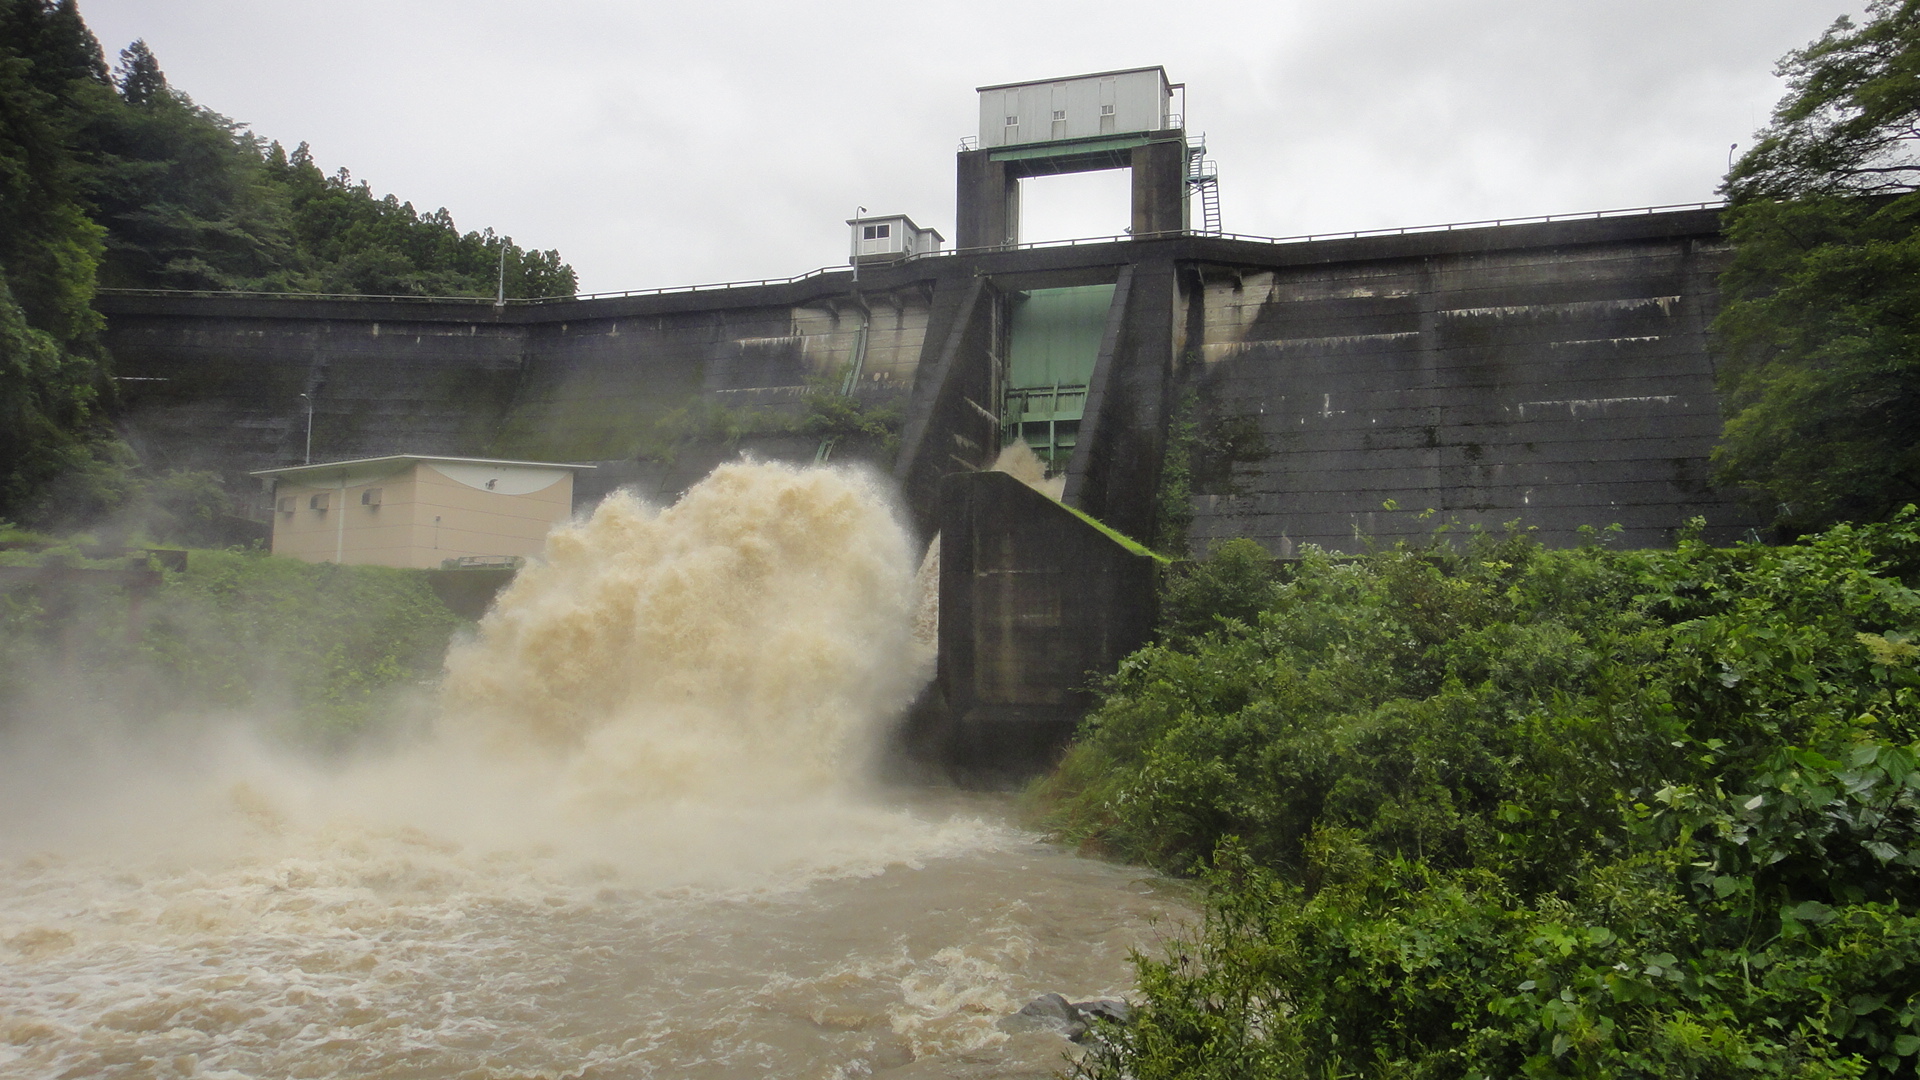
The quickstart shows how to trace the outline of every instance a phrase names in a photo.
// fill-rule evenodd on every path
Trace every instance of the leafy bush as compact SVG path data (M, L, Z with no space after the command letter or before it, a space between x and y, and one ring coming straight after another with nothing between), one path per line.
M899 401L876 404L816 384L806 398L806 414L799 424L800 431L857 450L864 450L889 463L897 451L904 414Z
M1208 922L1165 959L1142 960L1143 1018L1083 1064L1087 1076L1910 1076L1920 1055L1920 664L1919 529L1911 509L1883 525L1836 528L1793 547L1716 550L1688 537L1672 552L1548 551L1518 532L1340 560L1311 552L1270 589L1262 610L1204 624L1202 594L1242 608L1250 552L1224 550L1191 577L1163 641L1129 658L1041 797L1058 832L1093 847L1206 877Z
M1205 561L1184 564L1166 575L1160 607L1162 634L1171 641L1186 643L1196 640L1229 619L1247 628L1257 623L1258 615L1274 601L1277 576L1275 560L1255 541L1234 538L1214 547Z

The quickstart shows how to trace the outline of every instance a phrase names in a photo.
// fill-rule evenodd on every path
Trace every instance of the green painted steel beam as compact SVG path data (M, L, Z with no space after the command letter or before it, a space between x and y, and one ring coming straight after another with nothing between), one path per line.
M1055 157L1073 157L1128 149L1164 140L1145 135L1136 135L1043 144L993 151L989 160L998 161L1033 160Z

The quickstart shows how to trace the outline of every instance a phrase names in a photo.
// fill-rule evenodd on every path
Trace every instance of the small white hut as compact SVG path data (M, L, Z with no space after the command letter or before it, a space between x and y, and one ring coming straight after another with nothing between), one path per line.
M940 250L944 238L937 230L920 228L907 215L886 215L854 218L847 221L852 231L851 262L862 264L896 260L918 255L934 253Z

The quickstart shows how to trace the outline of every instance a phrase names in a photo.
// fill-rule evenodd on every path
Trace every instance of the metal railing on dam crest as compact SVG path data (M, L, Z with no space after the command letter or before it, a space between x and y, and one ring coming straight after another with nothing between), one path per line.
M987 253L1073 247L1189 237L1202 239L1280 245L1389 236L1452 232L1461 230L1627 217L1725 208L1724 200L1568 213L1499 218L1401 227L1274 236L1192 230L1171 233L1127 234L1054 240L991 247L961 248L905 256L891 265L934 261ZM98 294L110 296L200 297L235 299L298 299L471 304L491 307L540 305L595 300L691 293L793 284L850 272L846 266L836 264L789 276L531 298L509 298L501 302L496 297L219 290L100 288Z

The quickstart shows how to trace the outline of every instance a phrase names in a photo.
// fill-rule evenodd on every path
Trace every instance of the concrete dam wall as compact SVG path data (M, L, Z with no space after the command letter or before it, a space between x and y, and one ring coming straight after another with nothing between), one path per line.
M985 465L1007 434L1009 311L1030 291L1113 285L1110 313L1098 333L1075 443L1060 448L1070 502L1136 535L1150 536L1168 430L1191 430L1195 542L1249 535L1284 557L1306 543L1351 550L1359 533L1387 537L1425 533L1418 510L1489 526L1520 519L1553 543L1572 543L1580 526L1622 525L1626 544L1661 544L1692 515L1707 517L1711 536L1732 537L1752 523L1705 479L1719 420L1707 334L1726 251L1713 211L1691 211L1297 243L1260 243L1195 237L950 255L864 269L857 293L847 273L824 273L795 283L501 307L485 303L119 295L102 298L124 399L123 429L149 465L229 473L300 463L311 394L315 461L403 452L601 461L613 467L583 497L623 482L668 499L716 461L744 449L769 457L814 457L819 441L753 415L793 411L857 358L856 400L905 412L895 467L920 528L932 531L939 477Z
M1072 515L1036 513L1037 531L1009 526L948 483L987 467L1004 443L1023 438L1065 478L1065 503L1149 541L1165 506L1181 496L1166 463L1185 458L1194 552L1223 537L1250 536L1284 558L1309 544L1351 552L1370 538L1422 537L1447 520L1492 528L1517 520L1554 545L1618 523L1626 546L1661 546L1693 516L1705 518L1709 540L1733 541L1756 522L1706 477L1720 422L1708 333L1728 252L1711 209L1284 243L1181 235L1110 243L962 252L806 278L786 283L535 304L129 295L102 298L122 390L122 429L151 467L217 469L247 493L246 471L301 463L311 397L314 461L409 453L598 462L582 502L622 484L665 502L727 457L858 460L891 470L918 534L965 532L953 572L942 572L941 691L955 697L922 714L917 739L998 766L1063 738L1085 705L1085 667L1034 668L1030 637L1099 640L1088 661L1104 667L1145 638L1138 588L1042 587L1076 543L1133 566L1085 535ZM830 445L803 418L825 396L894 420L897 439ZM1016 582L983 603L983 573Z
M1729 254L1710 210L1691 213L1351 241L1327 254L1339 263L1299 259L1259 266L1194 264L1185 277L1189 309L1183 373L1197 395L1196 536L1253 536L1284 557L1304 542L1350 548L1356 531L1383 537L1421 534L1432 526L1409 515L1430 508L1451 519L1492 527L1516 519L1539 526L1548 541L1565 543L1579 526L1621 525L1630 547L1666 544L1676 526L1697 513L1724 539L1747 519L1707 484L1707 458L1721 425L1707 330L1717 306L1716 280ZM1390 499L1407 513L1384 511Z
M735 449L736 438L703 438L719 409L737 421L763 411L792 410L812 384L861 354L863 373L854 396L882 401L903 397L916 365L927 314L924 291L796 293L779 288L502 308L483 303L120 295L103 298L124 404L122 428L145 461L157 468L204 468L238 478L249 470L301 463L306 452L307 394L313 399L312 452L315 462L402 452L607 462L612 479L581 493L596 499L610 483L636 485L652 495L670 497ZM771 457L798 450L776 443Z

